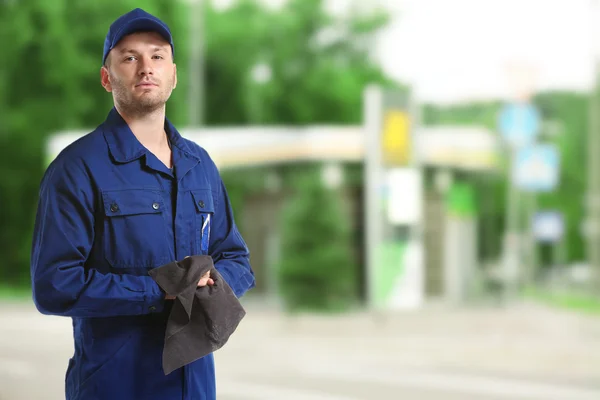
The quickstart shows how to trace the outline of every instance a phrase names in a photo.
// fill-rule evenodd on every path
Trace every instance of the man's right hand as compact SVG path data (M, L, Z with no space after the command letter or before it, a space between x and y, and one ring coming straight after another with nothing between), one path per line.
M199 281L197 286L199 287L210 286L214 285L214 281L210 276L210 271L207 271L206 274L203 275Z
M210 286L214 285L214 281L210 276L210 271L207 271L200 279L197 285L199 287ZM177 297L166 294L168 295L165 296L165 300L173 300Z

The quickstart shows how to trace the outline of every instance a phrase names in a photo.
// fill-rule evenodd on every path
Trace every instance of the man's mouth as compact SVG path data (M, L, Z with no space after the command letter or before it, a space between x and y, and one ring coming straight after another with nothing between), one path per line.
M141 82L137 84L136 87L150 87L159 86L156 83L150 82Z

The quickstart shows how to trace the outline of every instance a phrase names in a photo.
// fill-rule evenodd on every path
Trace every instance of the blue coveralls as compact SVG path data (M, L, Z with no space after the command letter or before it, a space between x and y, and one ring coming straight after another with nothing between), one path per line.
M162 355L166 323L172 301L164 301L164 294L148 274L148 270L191 255L211 254L217 269L239 297L254 286L254 275L249 263L249 251L235 224L230 203L216 166L203 148L181 136L167 119L164 124L172 147L174 170L170 170L139 142L114 107L104 123L63 150L49 166L42 180L33 238L31 269L34 302L40 313L72 317L75 349L66 371L66 399L71 400L150 400L157 399L212 400L216 398L214 360L212 354L166 376L162 370Z

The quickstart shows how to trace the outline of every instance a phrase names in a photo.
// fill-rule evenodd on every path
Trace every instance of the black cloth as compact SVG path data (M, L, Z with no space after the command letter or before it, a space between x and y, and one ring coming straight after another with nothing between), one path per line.
M215 268L211 257L204 255L187 257L180 261L163 265L149 271L150 275L166 293L176 297L167 322L163 355L163 370L166 375L177 369L217 350L224 346L246 313L244 309L230 287ZM210 277L215 281L213 286L197 287L200 277L210 270Z

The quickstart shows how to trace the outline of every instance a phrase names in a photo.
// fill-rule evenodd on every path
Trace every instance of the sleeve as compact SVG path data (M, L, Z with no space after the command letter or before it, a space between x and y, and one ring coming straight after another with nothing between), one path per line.
M215 212L213 218L213 225L211 229L211 236L209 249L209 253L212 257L216 268L231 288L237 297L241 297L249 290L255 286L255 278L250 263L249 256L249 251L246 244L238 230L234 218L233 212L225 186L220 177L218 177L218 192L215 203Z
M96 269L85 266L94 241L94 193L90 179L81 162L59 162L55 160L45 173L41 183L33 236L30 267L34 303L38 310L43 314L77 317L100 317L147 314L161 311L164 307L164 294L154 280L149 276L137 276L99 273Z

